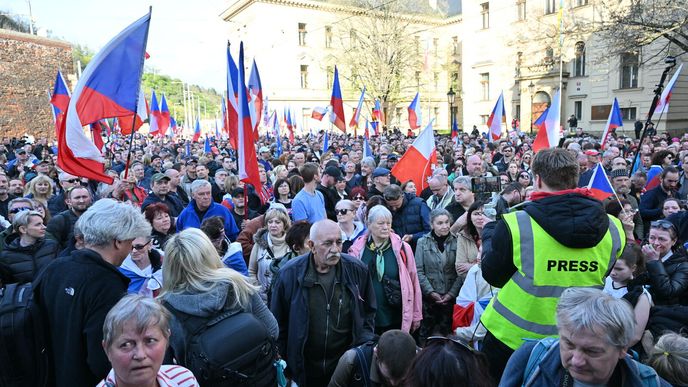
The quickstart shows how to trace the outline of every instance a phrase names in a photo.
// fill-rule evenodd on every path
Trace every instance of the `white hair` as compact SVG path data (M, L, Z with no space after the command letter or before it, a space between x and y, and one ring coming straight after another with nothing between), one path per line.
M191 185L191 192L192 194L196 192L199 189L206 186L210 187L211 185L209 181L201 179L196 179L198 180L193 181Z
M381 205L377 205L372 207L369 211L367 216L367 220L368 224L374 223L381 218L388 220L391 222L393 217L391 212L385 206Z
M102 199L97 201L85 212L80 216L75 225L82 232L85 244L95 246L104 246L115 240L125 241L126 240L132 240L138 237L146 236L151 234L151 226L147 221L139 209L127 204L110 199Z

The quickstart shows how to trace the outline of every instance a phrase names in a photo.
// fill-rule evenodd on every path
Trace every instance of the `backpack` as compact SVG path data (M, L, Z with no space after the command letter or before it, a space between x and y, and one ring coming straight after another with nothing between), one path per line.
M47 348L44 321L39 307L35 304L32 283L18 284L8 284L4 289L0 290L0 385L17 387L32 386L41 387L47 385L49 374L49 358Z
M253 314L239 310L224 310L212 318L194 316L178 311L165 302L165 306L172 312L184 328L186 335L185 348L181 351L173 346L175 354L185 353L184 359L177 359L181 365L191 370L201 386L238 386L273 387L277 385L276 370L273 364L276 359L276 344L269 335L266 327Z
M373 351L379 338L376 337L375 339L353 348L356 353L356 360L354 364L354 371L349 386L354 387L362 386L365 387L371 387L375 385L370 378L370 371L373 358Z

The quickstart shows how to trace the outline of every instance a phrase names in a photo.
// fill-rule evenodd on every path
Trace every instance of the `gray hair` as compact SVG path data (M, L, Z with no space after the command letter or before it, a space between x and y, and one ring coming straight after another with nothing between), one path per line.
M12 207L15 203L26 203L28 206L29 207L33 208L33 204L30 198L18 197L13 199L8 203L8 209Z
M453 180L453 184L460 184L468 188L471 188L472 186L471 178L467 176L458 176Z
M93 246L104 246L110 243L114 240L132 240L140 236L150 235L151 231L151 226L147 221L139 209L127 204L110 199L102 199L97 201L83 214L79 218L75 225L82 231L85 244Z
M130 294L125 296L111 308L104 320L103 329L103 340L105 344L106 351L123 332L125 324L130 322L134 324L136 331L140 334L144 332L149 328L156 327L160 329L165 339L169 339L170 333L169 323L171 318L170 312L157 301L152 298L136 294Z
M386 219L392 222L392 214L385 206L381 205L376 205L371 208L368 213L367 218L367 223L370 224L377 221L379 219Z
M364 164L372 168L373 167L375 167L375 159L371 156L366 156L368 157L363 158L361 162L361 165L365 165Z
M443 215L448 217L450 223L453 223L453 218L450 212L443 208L436 208L430 212L429 218L431 223L438 217Z
M192 194L196 192L199 189L206 186L210 187L211 185L209 181L201 179L198 179L193 181L190 188Z
M26 226L29 224L31 216L37 216L43 219L43 215L37 211L29 210L23 210L16 214L13 218L12 224L14 232L19 232L19 227Z
M608 344L618 348L628 348L633 338L636 324L634 315L629 303L622 299L618 299L606 294L602 290L591 288L568 288L563 292L557 307L556 317L558 329L565 328L573 333L580 332L586 330L604 338Z

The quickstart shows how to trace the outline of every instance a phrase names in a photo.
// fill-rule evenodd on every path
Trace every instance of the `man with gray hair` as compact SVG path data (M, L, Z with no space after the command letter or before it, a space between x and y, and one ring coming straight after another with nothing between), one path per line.
M192 199L187 207L178 216L176 222L176 229L179 232L187 228L200 228L202 222L206 219L215 216L220 216L224 219L226 236L234 243L239 233L239 229L230 211L225 207L217 203L212 200L212 190L211 183L206 180L195 180L191 185L191 195Z
M138 208L110 199L101 199L80 216L76 225L83 232L84 248L72 252L70 256L59 258L47 266L39 275L34 284L35 299L44 317L53 366L52 374L55 378L51 383L60 386L94 386L108 374L111 366L101 346L103 322L107 313L127 291L129 279L118 271L118 267L132 250L132 243L135 238L151 235L151 227Z
M556 314L558 338L553 337L525 343L512 355L508 362L499 386L503 387L529 385L534 387L571 385L576 386L639 386L643 385L670 386L653 369L634 360L627 352L634 334L636 323L632 308L627 301L615 298L598 289L588 288L569 288L563 292L558 304Z

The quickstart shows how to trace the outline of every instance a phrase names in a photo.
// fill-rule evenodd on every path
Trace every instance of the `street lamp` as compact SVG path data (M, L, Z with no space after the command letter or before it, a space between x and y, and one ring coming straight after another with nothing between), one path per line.
M531 80L529 85L528 86L527 85L530 96L530 133L532 136L533 128L533 104L534 92L535 86Z
M451 88L447 94L448 101L450 106L450 132L453 130L454 126L454 109L455 97L456 93L453 91L453 87L449 87Z

